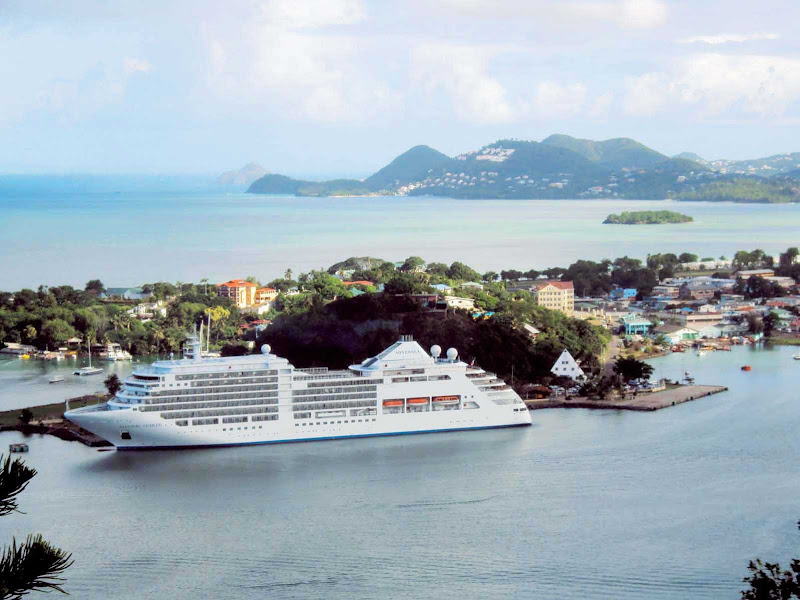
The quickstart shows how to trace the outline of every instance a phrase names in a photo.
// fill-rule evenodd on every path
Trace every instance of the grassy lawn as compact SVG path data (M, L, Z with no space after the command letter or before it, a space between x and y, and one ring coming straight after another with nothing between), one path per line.
M31 422L34 424L41 420L60 418L65 411L65 402L56 403L41 406L31 407L30 409L34 416ZM107 400L107 396L103 394L84 396L70 400L70 408L73 409L104 402ZM0 412L0 426L20 424L21 409Z
M771 337L767 339L767 343L775 345L800 346L800 337Z

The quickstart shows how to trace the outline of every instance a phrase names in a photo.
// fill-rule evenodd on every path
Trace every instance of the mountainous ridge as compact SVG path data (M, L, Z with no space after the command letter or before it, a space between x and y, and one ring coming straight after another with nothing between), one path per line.
M536 199L582 198L663 199L667 198L767 202L800 202L800 182L785 174L800 168L800 153L781 155L753 161L695 161L696 154L682 153L671 158L627 137L596 141L555 134L540 142L515 139L502 139L452 158L428 146L414 146L363 181L344 179L316 182L297 180L278 175L267 175L253 182L247 192L270 194L294 194L301 196L429 195L459 198ZM762 180L763 186L753 186L741 180L755 177Z

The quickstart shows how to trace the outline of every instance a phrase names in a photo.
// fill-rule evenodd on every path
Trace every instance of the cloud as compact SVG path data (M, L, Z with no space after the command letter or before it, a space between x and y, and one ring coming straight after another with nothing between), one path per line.
M490 18L519 19L525 17L572 22L608 23L624 29L649 29L661 26L667 21L669 14L668 5L662 0L443 0L444 6L451 11Z
M441 90L449 97L456 115L463 120L478 123L494 123L511 121L517 113L508 98L508 91L499 81L488 74L488 63L496 51L489 48L438 43L425 43L417 46L412 52L411 69L411 83L430 93Z
M249 17L244 25L237 21L227 28L218 24L205 24L205 41L209 67L207 84L214 95L234 105L269 106L283 116L321 122L345 122L367 118L396 103L398 95L388 91L385 83L366 68L362 59L365 42L353 34L343 32L342 28L360 23L366 16L361 0L271 0Z
M537 85L533 103L533 110L538 116L554 117L558 116L563 117L574 116L581 112L586 102L587 88L583 83L576 83L561 85L552 81L542 81Z
M366 14L361 0L269 0L262 8L262 17L284 27L293 29L310 28L318 28L339 25L349 25L359 23L365 19Z
M148 73L154 68L148 61L141 59L128 57L124 59L124 66L125 72L129 74L136 73Z
M780 39L780 34L776 33L762 32L761 33L739 34L729 34L701 35L678 39L676 43L684 44L703 43L711 45L716 45L728 43L739 43L751 41L772 40Z
M702 116L718 115L725 112L737 112L764 117L783 115L791 105L800 99L800 60L781 56L749 55L737 56L707 53L694 55L678 60L667 72L653 72L630 78L626 82L625 110L628 114L644 116L651 115L677 107L695 107Z

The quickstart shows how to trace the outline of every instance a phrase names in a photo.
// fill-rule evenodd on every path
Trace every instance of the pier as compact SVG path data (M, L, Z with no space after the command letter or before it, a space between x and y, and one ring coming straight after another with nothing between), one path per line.
M723 392L728 390L726 386L703 385L680 385L657 392L640 394L635 397L628 397L624 399L594 400L584 397L576 397L568 398L560 397L537 400L526 400L525 403L530 410L553 408L569 408L602 409L641 411L654 411Z

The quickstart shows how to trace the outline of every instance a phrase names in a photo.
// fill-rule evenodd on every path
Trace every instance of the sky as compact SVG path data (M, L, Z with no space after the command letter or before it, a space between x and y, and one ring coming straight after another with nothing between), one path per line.
M415 144L426 144L452 156L506 137L539 140L555 132L593 139L632 137L668 155L692 150L706 158L751 158L800 150L800 40L795 31L800 18L800 2L784 0L410 0L395 2L360 0L169 0L0 0L0 173L216 173L256 161L272 172L309 176L366 176Z

